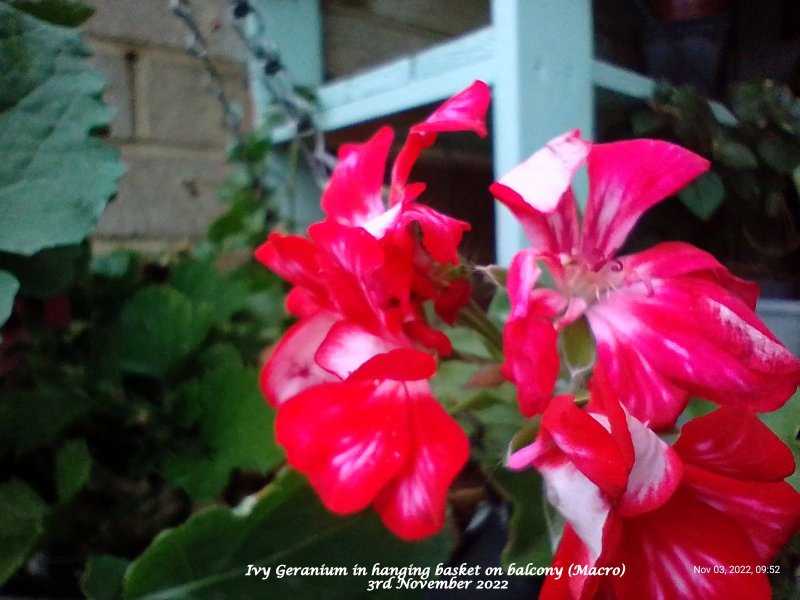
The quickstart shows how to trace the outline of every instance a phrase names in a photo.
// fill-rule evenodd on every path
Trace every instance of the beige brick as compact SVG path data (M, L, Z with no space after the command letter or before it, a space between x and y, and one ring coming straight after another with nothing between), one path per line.
M117 49L109 46L104 45L96 49L92 61L98 69L104 73L108 80L108 86L104 95L104 101L114 109L114 117L111 126L111 138L116 139L127 139L133 136L133 121L131 80L130 66L125 57L125 49L121 47Z
M93 35L139 45L147 45L152 44L177 48L185 48L187 36L187 29L171 12L168 0L89 0L96 12L86 24L85 29ZM240 61L244 55L242 44L229 24L227 13L228 2L221 0L192 0L192 7L202 31L208 40L212 55L221 56Z
M141 237L163 239L196 238L202 236L209 223L225 208L218 200L216 190L225 177L226 169L222 157L173 151L165 152L155 148L122 146L122 155L128 169L121 182L117 199L111 203L102 217L95 237L128 238Z
M168 56L157 53L144 53L138 62L136 75L137 137L148 140L161 142L171 145L223 148L228 140L228 134L223 126L223 111L209 77L199 62L191 59L173 60ZM246 75L242 73L223 73L227 97L244 111L244 124L248 123L249 113L249 102Z

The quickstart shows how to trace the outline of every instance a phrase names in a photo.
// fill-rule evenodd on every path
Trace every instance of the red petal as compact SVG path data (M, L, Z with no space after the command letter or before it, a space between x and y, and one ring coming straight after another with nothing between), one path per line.
M295 285L305 287L313 294L325 298L325 286L323 282L318 259L318 250L316 244L305 237L294 235L285 235L278 233L271 233L267 242L258 248L254 255L256 259L287 281Z
M434 143L438 133L457 131L473 131L483 138L486 134L485 116L491 98L488 86L481 81L477 81L445 102L423 122L412 127L408 137L395 162L392 175L393 196L405 186L413 166L422 151Z
M530 417L543 412L553 392L559 371L559 358L557 348L558 334L550 321L539 318L535 314L519 318L509 318L503 332L503 342L505 357L503 368L504 375L518 385L517 394L520 410L524 416Z
M319 366L343 380L349 377L370 359L377 355L382 354L397 347L397 343L374 334L358 324L348 321L341 321L334 324L314 355L314 359Z
M379 494L374 505L381 518L389 529L401 538L411 540L424 538L437 532L442 528L444 521L447 489L468 458L469 446L466 436L459 426L442 408L431 395L426 384L404 384L412 404L409 409L411 427L410 440L412 450L400 472Z
M403 323L403 330L411 339L433 350L440 356L449 356L452 352L452 345L450 339L442 332L432 328L420 320L416 320Z
M624 271L631 274L626 278L629 280L653 278L669 278L688 274L703 275L740 298L753 311L759 294L758 284L735 277L710 254L684 242L664 242L642 252L620 258Z
M592 557L586 546L570 525L566 525L551 565L554 569L562 569L560 577L548 576L545 580L539 595L539 600L586 600L599 598L597 594L598 588L603 582L600 576L583 575L579 573L570 574L570 567L577 565L588 567L620 566L612 562L620 534L618 521L611 517L606 523L603 534L604 540L604 556Z
M447 324L451 325L455 324L461 309L468 303L472 296L472 288L469 282L465 279L456 279L450 281L447 286L442 292L438 294L434 301L434 307L436 312Z
M759 481L781 481L793 473L795 469L795 463L791 450L765 425L755 416L744 410L728 407L723 407L707 415L693 419L684 425L679 438L673 447L683 460L705 470L735 478Z
M383 213L385 208L381 193L388 154L393 140L393 131L388 127L383 127L366 143L358 145L345 145L340 151L339 160L321 200L322 209L330 217L346 225L360 226Z
M551 140L543 149L538 151L526 161L513 169L490 187L491 193L509 208L520 222L533 249L539 252L570 253L576 245L578 233L575 201L570 187L573 177L585 160L592 144L581 139L578 129Z
M371 503L380 489L395 476L406 460L410 445L406 397L395 392L396 384L349 383L320 384L305 391L284 404L278 412L276 419L276 439L286 450L288 463L306 475L326 506L336 513L350 513L364 508Z
M733 520L745 533L755 551L760 564L770 563L780 550L800 528L800 495L786 482L743 481L719 475L691 466L686 467L685 484L696 499L707 504Z
M541 426L551 437L553 442L570 462L595 485L599 487L610 499L616 500L625 492L631 465L622 454L614 438L594 416L577 407L572 396L557 396L551 400L542 418ZM639 434L633 442L638 443L644 436ZM566 496L559 491L559 497Z
M517 394L521 412L528 417L543 412L552 394L558 374L559 362L557 347L558 335L552 323L555 311L549 303L531 294L541 272L536 263L539 254L531 250L524 250L515 255L509 268L507 287L511 304L511 313L502 333L505 358L503 374L518 385Z
M755 566L764 564L756 556L749 542L731 519L692 498L687 492L679 491L670 501L658 510L624 521L623 538L615 561L626 566L625 577L609 577L607 583L613 587L616 598L657 598L661 599L698 598L713 600L729 600L733 598L768 600L772 594L765 574L756 574ZM751 574L726 572L734 565L750 565ZM723 567L726 573L714 574L714 566ZM696 567L708 568L711 572L707 573L694 572Z
M384 379L398 381L415 381L427 379L433 376L436 370L436 362L432 355L425 352L411 348L400 348L373 357L365 363L352 375L351 380L377 380Z
M422 232L422 242L424 247L437 262L459 264L457 248L461 241L464 232L471 228L468 223L444 215L426 206L414 203L403 210L401 221L404 226L414 222L418 223Z
M688 275L637 283L609 294L605 299L588 310L587 314L598 345L598 363L607 370L611 384L622 388L636 381L640 397L619 393L634 416L656 428L670 425L683 407L686 398L680 389L722 404L735 404L753 411L777 410L794 392L800 379L800 362L778 342L742 300L707 278ZM663 397L664 407L656 405L658 394Z
M391 291L379 286L376 274L385 263L385 256L380 243L365 230L359 227L350 227L328 220L309 227L309 234L320 248L319 261L324 274L328 292L339 310L345 317L362 323L371 328L380 328L380 307L385 305L385 295Z
M634 418L629 416L628 425L635 453L635 460L628 479L627 488L617 507L619 515L635 515L655 510L669 500L679 485L683 472L683 466L675 451L662 440L651 430Z
M296 323L286 332L270 358L261 371L260 384L262 392L271 405L279 406L292 397L310 387L325 382L336 381L336 377L316 364L314 354L327 335L335 321L335 317L328 313L319 313L314 316Z
M588 156L590 191L582 229L582 254L592 260L612 257L621 247L630 231L644 212L657 203L676 192L709 168L709 161L677 145L655 140L632 140L605 144L594 144Z

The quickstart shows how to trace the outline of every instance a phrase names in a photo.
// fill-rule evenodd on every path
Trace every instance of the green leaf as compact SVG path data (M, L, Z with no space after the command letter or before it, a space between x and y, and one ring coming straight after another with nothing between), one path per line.
M85 570L81 578L81 589L89 600L121 600L123 596L123 578L130 563L128 559L108 555L90 556Z
M4 584L25 562L43 531L43 521L48 511L48 507L36 493L26 484L16 481L0 484L0 546L3 550L0 554L0 587Z
M64 503L69 502L90 479L92 461L85 440L77 440L69 443L62 447L56 455L55 476L59 502Z
M510 311L510 300L507 291L503 288L498 288L493 296L487 311L488 317L502 330L508 318Z
M0 270L0 327L4 324L10 316L13 308L14 299L19 287L19 282L14 276L7 272Z
M757 158L749 148L743 144L731 141L722 141L719 145L717 153L720 161L725 165L733 168L746 169L755 169L758 165Z
M110 253L99 256L93 256L91 261L90 270L92 274L113 279L127 278L138 265L139 255L133 251L122 249L118 249Z
M212 323L209 312L198 314L186 296L168 286L153 286L140 291L129 300L123 308L117 330L117 338L120 349L120 361L122 368L128 371L158 377L162 377L185 361L204 339Z
M379 563L383 566L431 566L445 560L453 543L447 531L418 542L404 542L386 530L371 510L352 516L337 516L325 509L298 474L289 471L277 479L257 501L248 514L216 507L196 515L182 526L159 535L150 547L129 568L124 581L126 599L215 599L268 598L300 600L348 600L365 597L390 598L419 597L420 591L391 590L367 592L367 581L376 577L358 577L350 574L354 565L365 566L370 573L373 564ZM318 576L291 576L279 578L275 572L277 566L304 567L341 566L348 569L348 575L332 577ZM249 565L272 568L270 577L247 575Z
M795 142L786 140L777 136L769 136L761 139L758 143L758 152L765 162L772 168L782 174L792 174L795 168L800 166L800 146Z
M539 568L549 566L553 557L553 553L546 516L542 477L533 469L514 473L502 467L494 471L492 477L506 498L512 505L513 509L509 524L509 537L501 556L502 564L507 567L510 563L524 564L531 563Z
M3 149L3 159L0 164L0 250L29 256L42 249L79 243L92 232L110 197L116 192L118 180L123 172L117 151L89 135L93 131L109 125L111 112L100 100L105 84L104 77L85 60L91 54L80 33L46 23L7 4L0 4L0 145Z
M43 299L54 297L65 292L73 283L77 279L88 259L89 251L87 245L73 245L43 250L31 256L23 256L15 254L0 253L0 268L8 270L15 274L20 283L20 293L27 296Z
M800 465L800 441L798 437L800 430L800 391L792 396L782 408L776 411L758 415L761 419L783 442L787 444L794 454L796 465ZM800 467L787 480L796 490L800 491Z
M185 446L176 454L166 460L165 475L172 484L185 490L195 499L213 498L227 485L232 471L237 468L266 472L279 464L283 458L283 453L274 440L273 427L274 414L262 397L258 385L258 373L254 370L226 362L203 378L194 389L194 403L199 407L198 436L194 442Z
M248 289L236 279L221 277L212 262L191 259L187 259L178 263L173 269L170 284L185 296L192 304L195 314L200 318L206 318L208 329L215 323L225 320L244 307L248 299Z
M0 395L0 452L6 444L22 453L55 442L63 431L88 414L91 408L86 400L72 395L66 390L43 389L32 391L20 391Z
M85 3L74 0L3 0L8 4L41 20L57 25L68 27L77 27L87 20L94 13L94 9Z
M698 218L706 222L711 218L722 203L725 197L725 190L721 178L714 171L708 171L696 179L679 193L680 201Z
M635 112L631 119L631 123L633 134L637 137L649 136L666 126L666 118L661 114L652 110L648 109Z

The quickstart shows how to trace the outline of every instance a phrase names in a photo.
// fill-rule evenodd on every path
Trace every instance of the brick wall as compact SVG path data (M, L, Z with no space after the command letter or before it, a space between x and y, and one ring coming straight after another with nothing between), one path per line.
M167 0L90 0L97 11L84 28L96 54L93 61L110 79L105 99L116 111L110 133L111 142L120 149L128 170L122 181L117 199L111 203L101 220L95 238L98 245L133 241L139 246L158 248L198 237L221 207L216 198L216 188L223 181L226 171L224 153L228 138L221 125L222 111L211 91L208 79L199 62L186 53L186 29L170 12ZM247 84L241 44L227 23L224 0L193 0L194 11L210 42L214 59L223 76L228 95L247 109L248 103Z
M100 249L123 242L146 249L159 249L199 238L214 215L223 208L216 199L216 189L226 175L224 152L228 137L221 126L221 108L211 93L202 65L185 51L186 29L170 12L168 0L89 0L97 11L84 28L96 52L95 63L110 78L106 100L116 111L110 134L111 143L119 147L128 170L121 183L119 195L102 216L94 241ZM321 0L326 77L343 76L423 48L489 23L489 0L460 0L457 12L448 1L410 0ZM212 56L225 78L228 95L247 108L247 84L242 45L227 22L227 0L192 0L193 9L211 45Z

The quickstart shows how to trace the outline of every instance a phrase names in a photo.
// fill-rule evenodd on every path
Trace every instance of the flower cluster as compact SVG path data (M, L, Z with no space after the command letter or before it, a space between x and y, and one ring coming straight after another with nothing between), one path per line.
M685 243L663 243L638 254L617 256L640 215L708 169L708 161L674 144L647 139L594 145L574 131L558 137L492 186L491 192L517 216L532 246L514 256L506 279L511 308L503 333L503 375L516 385L519 409L539 427L534 442L509 454L509 469L536 468L543 477L548 498L566 522L554 558L555 565L627 566L624 577L585 575L546 580L541 598L768 598L770 589L764 572L695 576L694 567L767 564L800 526L800 495L784 480L796 469L791 452L753 413L780 409L800 384L800 364L753 313L758 287L735 277L710 255ZM443 322L453 323L472 293L456 249L468 224L441 214L417 201L425 185L408 181L414 161L444 131L471 131L484 136L489 88L477 81L412 128L393 165L387 191L384 171L394 133L385 127L364 144L345 146L321 204L327 218L309 228L307 237L273 233L255 256L292 284L286 309L299 319L278 345L262 372L262 392L277 409L276 434L292 466L306 475L328 509L345 514L373 506L387 526L400 537L419 540L443 526L447 489L468 458L469 444L460 426L433 397L428 381L452 350L450 341L426 316L427 303ZM565 359L566 334L578 328L587 333L591 363L575 366ZM590 195L581 219L571 186L574 174L587 165ZM691 397L706 398L721 408L688 421L682 416Z
M425 185L408 182L413 163L441 132L468 130L484 136L489 94L486 84L478 82L443 104L427 120L413 127L394 164L388 194L384 194L384 171L393 138L392 129L384 128L364 144L343 146L336 169L321 201L326 218L308 228L309 237L272 233L255 257L294 285L287 298L287 310L299 319L282 340L262 371L262 391L277 409L276 434L292 466L305 474L328 508L343 515L373 505L386 525L401 538L420 539L440 530L444 521L446 491L466 461L470 449L464 432L432 396L428 381L436 369L436 356L446 356L452 351L448 337L429 325L422 308L430 300L441 318L451 323L472 294L468 280L450 275L458 261L457 247L468 224L445 216L416 201Z
M758 288L733 276L709 254L684 243L663 243L641 253L616 257L628 234L643 213L709 168L708 161L666 141L642 140L592 145L574 131L555 139L492 186L493 193L520 221L532 246L514 256L507 280L512 309L504 332L505 374L517 384L520 409L526 416L542 415L536 441L509 456L510 469L536 468L542 474L549 499L567 523L554 558L555 565L602 567L583 576L547 580L540 598L770 598L767 575L756 568L767 564L800 526L800 497L784 479L796 469L791 451L752 414L781 407L800 383L800 364L753 313ZM571 395L553 395L560 367L559 335L582 318L588 322L596 347L588 404L581 409ZM685 423L672 447L656 434L672 430L692 395L723 405L717 411ZM589 199L580 225L570 181L583 163L588 165ZM626 566L624 577L591 576L605 567ZM536 285L545 269L552 275L553 289ZM698 577L696 568L721 567L724 573Z

